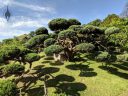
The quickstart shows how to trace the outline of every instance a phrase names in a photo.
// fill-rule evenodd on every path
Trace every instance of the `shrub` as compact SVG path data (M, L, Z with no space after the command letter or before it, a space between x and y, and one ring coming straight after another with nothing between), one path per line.
M31 63L40 59L40 56L36 53L29 53L25 55L25 61Z
M51 56L55 53L58 53L62 51L63 49L63 47L59 45L52 45L44 49L44 51L47 56Z
M69 26L69 24L67 20L62 18L56 18L58 19L54 19L50 21L48 25L51 30L54 31L59 31L57 30L61 31L59 30L64 30L68 28Z
M105 62L109 61L110 57L110 54L107 52L100 52L96 58L96 60L101 62L105 61Z
M55 43L56 41L56 40L52 38L49 38L44 41L44 46L47 47Z
M48 34L48 30L44 27L40 27L42 28L38 28L35 32L36 35L47 34Z
M124 61L128 61L128 54L123 54L115 56L117 57L117 61L119 62Z
M75 50L81 52L88 52L92 51L95 47L93 44L89 43L82 43L80 44L75 46Z
M5 65L3 69L2 70L2 71L4 75L13 74L18 74L24 72L25 68L23 65L19 64L7 64L9 65Z
M106 29L105 32L106 35L109 35L117 33L120 31L119 28L115 27L110 27Z
M0 96L16 96L18 92L17 90L16 83L15 85L12 81L8 80L0 80Z

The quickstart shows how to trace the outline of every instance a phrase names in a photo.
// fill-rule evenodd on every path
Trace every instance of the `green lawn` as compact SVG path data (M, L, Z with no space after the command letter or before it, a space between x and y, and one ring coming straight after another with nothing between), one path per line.
M48 60L45 58L43 58L38 61L33 63L33 65L32 69L30 73L33 74L39 74L38 77L29 76L22 80L18 84L18 86L22 88L25 84L26 82L26 86L25 88L26 92L22 92L26 94L22 96L43 96L43 81L39 80L43 75L50 72L54 77L54 78L55 79L51 78L47 81L48 89L49 96L128 96L128 64L126 63L120 63L116 64L116 63L107 68L102 66L102 63L97 63L99 62L89 60L84 62L66 62L63 64L57 64L52 60ZM29 65L27 63L26 66L26 70L27 70Z

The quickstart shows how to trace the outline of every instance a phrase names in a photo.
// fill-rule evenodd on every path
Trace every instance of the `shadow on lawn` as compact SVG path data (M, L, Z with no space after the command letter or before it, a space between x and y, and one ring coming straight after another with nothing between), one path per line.
M47 86L50 87L54 87L56 89L55 93L58 94L65 94L67 96L80 96L79 91L83 91L87 88L86 85L85 85L82 83L76 82L72 82L76 80L75 79L74 77L63 74L62 74L57 76L53 79L51 79L47 81Z
M47 74L51 75L52 77L52 75L50 74L55 73L59 71L59 68L53 67L45 67L47 68L37 69L33 69L36 70L34 73L29 74L20 80L20 82L24 83L23 84L22 91L27 93L29 90L30 88L31 90L32 85L31 87L32 83L34 86L36 84L38 80L42 80L40 79ZM42 83L43 85L43 80ZM32 95L27 95L30 96ZM34 96L33 94L32 96ZM42 90L43 90L43 89L42 88ZM40 95L39 94L39 96L40 96Z
M128 79L128 74L127 73L119 72L117 68L110 67L106 66L99 66L99 68L105 70L110 73L125 79Z
M80 70L80 72L79 76L84 77L90 77L97 76L97 73L93 71L95 70L93 68L89 68L89 66L88 65L78 64L73 64L71 65L67 65L66 68L73 70Z
M128 71L128 62L123 62L120 64L112 64L113 66L119 68L123 70Z

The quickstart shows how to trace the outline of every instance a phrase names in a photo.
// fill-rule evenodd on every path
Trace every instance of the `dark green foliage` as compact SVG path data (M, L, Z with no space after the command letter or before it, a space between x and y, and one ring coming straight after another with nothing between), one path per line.
M51 30L54 31L59 31L67 29L69 26L68 20L61 18L56 18L58 19L54 19L50 21L48 25Z
M111 55L107 52L100 52L96 58L97 61L104 62L108 62L110 59Z
M69 22L69 26L74 25L81 25L81 23L76 19L69 19L68 22Z
M8 44L12 42L14 40L12 39L5 39L1 42L4 44Z
M52 45L44 49L45 54L49 56L53 55L54 53L58 53L62 51L63 49L63 47L59 45Z
M80 31L82 30L80 29L84 28L80 25L73 25L68 28L69 29L76 31L78 33Z
M40 27L42 28L38 28L35 32L36 35L47 34L48 34L48 30L44 27Z
M29 53L24 56L26 57L24 57L26 62L31 63L35 61L37 61L41 58L40 57L37 53Z
M41 43L43 44L44 40L48 38L48 35L39 35L35 36L29 40L28 41L25 45L29 48L31 48Z
M89 43L82 43L80 44L75 46L75 50L79 52L88 52L92 51L95 47L93 44Z
M116 27L110 27L106 29L105 32L106 35L111 35L112 34L119 33L120 29Z
M102 21L99 19L97 19L89 23L88 24L88 25L99 26L100 25Z
M54 44L56 41L56 40L52 38L49 38L44 41L44 46L47 47Z
M88 25L84 26L84 27L80 33L83 34L102 34L102 30L98 27L91 25Z
M25 68L23 65L19 64L8 64L7 66L6 64L2 70L2 73L5 75L17 74L22 73L24 72Z
M67 38L71 38L69 39L74 38L75 35L76 37L76 32L72 30L68 30L70 29L62 31L58 34L58 38L62 39Z
M0 96L17 96L17 92L18 92L16 85L16 83L15 85L12 81L8 80L0 80Z

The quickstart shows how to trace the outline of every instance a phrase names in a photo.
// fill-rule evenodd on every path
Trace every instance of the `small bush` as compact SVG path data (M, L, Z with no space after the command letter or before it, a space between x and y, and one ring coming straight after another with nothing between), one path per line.
M5 65L3 69L2 70L2 71L4 75L11 74L16 74L24 72L25 68L23 65L19 64L8 64L10 65Z
M25 61L31 63L40 59L40 56L36 53L27 53L29 54L25 55Z
M119 62L124 61L128 61L128 54L120 54L122 55L117 55L117 61Z
M15 85L12 81L8 80L0 80L0 96L16 96L18 92L16 85L16 83Z
M110 57L110 54L107 52L99 52L101 53L97 55L99 56L96 57L96 60L100 62L104 62L105 60L105 62L109 61Z
M58 53L62 51L63 49L63 47L59 45L52 45L44 49L45 54L49 56L51 56L55 53Z

